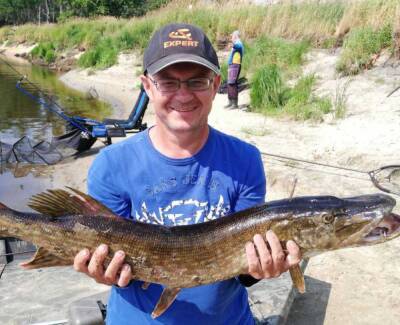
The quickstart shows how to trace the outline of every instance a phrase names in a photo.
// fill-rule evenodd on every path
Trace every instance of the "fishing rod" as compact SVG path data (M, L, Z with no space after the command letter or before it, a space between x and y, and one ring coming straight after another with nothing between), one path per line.
M265 152L259 152L263 155L286 160L299 162L314 165L352 172L361 174L368 175L374 186L380 190L384 192L394 194L400 197L400 184L393 184L395 176L400 178L400 164L387 165L373 170L363 170L335 165L327 164L299 158L292 157L281 155ZM382 181L386 181L396 188L394 189L389 189L381 184ZM388 173L388 175L383 177L381 182L378 178L379 174L384 172Z
M90 132L88 129L81 124L77 122L72 118L63 113L62 107L48 96L35 84L28 79L26 75L22 74L9 63L0 56L1 63L3 63L18 75L20 76L20 79L17 81L16 88L25 95L31 99L57 115L61 118L65 120L73 126L83 132L83 135L89 138ZM38 92L42 94L47 99L45 100L40 97L33 94L25 89L22 85L23 80L27 83ZM54 106L58 108L58 110L54 109ZM51 105L47 104L50 103Z

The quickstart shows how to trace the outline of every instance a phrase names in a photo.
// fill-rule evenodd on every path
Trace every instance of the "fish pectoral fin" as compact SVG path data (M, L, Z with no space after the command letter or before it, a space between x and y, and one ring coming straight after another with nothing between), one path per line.
M28 206L41 213L55 217L69 214L94 215L109 217L117 217L114 213L105 206L88 195L73 188L67 187L69 191L61 189L48 190L39 194L32 196L29 202Z
M289 269L290 274L293 284L297 289L300 293L305 293L306 289L305 288L305 282L303 274L301 269L299 265L297 265L290 268Z
M175 299L178 293L180 292L181 288L170 288L166 287L163 291L151 315L153 319L160 316L161 314L165 312Z
M31 260L22 263L19 265L25 269L36 269L45 267L60 266L65 266L70 265L73 263L70 261L64 260L54 255L46 250L45 248L39 247L34 255Z

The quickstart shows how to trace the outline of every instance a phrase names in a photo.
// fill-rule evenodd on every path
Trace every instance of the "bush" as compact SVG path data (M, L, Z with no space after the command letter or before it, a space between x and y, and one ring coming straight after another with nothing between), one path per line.
M51 42L45 42L43 43L39 43L31 52L32 57L35 58L39 58L43 60L47 63L51 63L55 61L57 56L56 55L56 49L53 43Z
M251 81L252 85L250 93L251 106L254 110L259 111L275 112L282 108L286 101L287 90L284 85L280 72L276 64L271 64L263 67L258 71L255 74Z
M81 66L86 68L91 67L102 68L106 68L111 66L117 63L118 53L118 49L113 43L112 38L106 38L98 44L93 48L87 51L79 58L78 63Z

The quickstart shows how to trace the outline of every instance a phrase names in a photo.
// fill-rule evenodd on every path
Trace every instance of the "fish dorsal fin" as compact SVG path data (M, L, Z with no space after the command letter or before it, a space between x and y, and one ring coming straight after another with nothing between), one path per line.
M47 267L60 266L65 266L72 265L74 261L70 261L62 259L56 256L49 252L44 248L43 247L39 247L34 255L31 260L22 263L19 265L25 269L35 269Z
M153 311L151 315L152 318L154 319L158 317L165 312L175 299L178 293L180 292L181 288L171 288L165 287Z
M55 217L71 214L90 215L100 215L108 217L115 217L115 214L105 206L88 195L78 190L67 187L71 191L67 191L63 189L48 190L45 192L32 196L29 202L28 206L41 213Z
M305 293L306 289L305 288L305 282L303 274L299 265L296 265L290 268L289 269L290 275L294 286L296 287L300 294L301 293Z

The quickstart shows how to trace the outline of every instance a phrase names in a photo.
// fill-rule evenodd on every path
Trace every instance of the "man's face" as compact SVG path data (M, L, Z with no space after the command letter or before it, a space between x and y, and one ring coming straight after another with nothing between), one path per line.
M164 129L177 134L183 132L195 132L207 128L208 120L208 116L212 107L212 103L220 84L220 76L208 69L198 64L186 63L178 63L166 68L152 76L142 76L141 79L144 87L148 95L154 106L157 125ZM152 79L156 82L167 79L176 79L182 81L186 81L194 78L208 78L211 80L209 89L199 91L195 91L188 89L187 84L181 84L179 89L171 92L160 91L151 80Z

